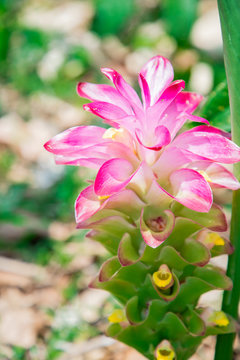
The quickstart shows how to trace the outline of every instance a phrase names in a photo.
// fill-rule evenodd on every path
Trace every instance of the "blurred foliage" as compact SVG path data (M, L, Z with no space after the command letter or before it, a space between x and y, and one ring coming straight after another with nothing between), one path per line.
M130 22L136 10L135 0L123 0L119 1L105 0L94 0L95 10L95 15L92 26L92 29L101 36L112 34L118 34L123 31L125 26Z
M78 176L76 167L66 167L64 176L52 186L46 190L39 190L31 189L28 184L14 183L9 186L7 191L0 193L0 223L9 223L20 228L22 227L26 229L16 244L11 242L6 243L5 238L0 238L0 250L7 252L15 251L20 253L24 260L34 261L39 264L46 265L51 261L56 263L62 266L66 266L71 259L64 251L64 243L55 241L47 236L47 227L55 220L66 222L73 221L73 213L72 208L77 195L84 186L84 181ZM79 231L78 240L84 236L84 232ZM38 233L35 229L41 227ZM30 225L33 221L33 226Z
M27 95L37 91L47 92L65 99L71 100L78 76L83 74L90 67L90 59L87 50L80 46L72 46L68 48L66 43L65 57L63 63L53 78L47 79L42 79L39 75L38 66L48 51L50 51L52 46L61 48L64 40L60 34L51 34L35 29L26 28L19 26L16 32L13 33L12 38L12 46L9 52L9 62L8 71L9 79L18 90ZM75 68L77 63L77 69L74 71L67 70Z
M198 0L183 0L179 1L171 0L163 0L162 16L166 23L166 27L170 35L174 37L178 41L180 45L185 46L187 45L188 40L191 29L197 17Z
M4 71L6 70L6 65L5 60L7 59L10 46L11 36L16 27L17 15L19 10L20 10L24 0L17 0L19 1L11 0L1 0L0 3L0 65L1 63L0 69L1 75L4 75Z

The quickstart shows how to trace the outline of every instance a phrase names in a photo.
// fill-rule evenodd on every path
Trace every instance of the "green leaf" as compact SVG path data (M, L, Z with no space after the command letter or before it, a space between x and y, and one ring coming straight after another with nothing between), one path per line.
M204 322L197 312L196 312L189 306L187 310L183 313L182 318L187 328L188 328L189 332L195 336L202 336L204 335L206 331L206 327Z
M131 324L136 324L140 323L144 321L143 317L141 316L142 310L143 309L140 309L138 296L135 296L129 300L126 305L126 314L128 319Z
M189 238L187 239L186 239L184 244L182 248L181 249L181 254L184 258L186 260L190 263L195 265L202 266L209 262L211 256L209 250L202 244L193 239Z
M159 257L157 258L156 265L156 269L157 271L161 264L167 264L171 271L173 269L180 271L178 272L182 272L186 266L190 265L189 264L174 248L169 246L165 246L162 250Z
M123 237L119 245L118 252L118 256L120 263L124 266L130 265L136 262L140 257L140 255L137 248L134 245L131 237L127 232Z
M209 212L205 213L194 211L180 204L176 203L174 203L172 210L176 216L183 217L191 220L198 224L202 227L206 227L214 231L226 231L227 227L226 219L225 214L224 214L222 209L217 204L213 204Z
M119 263L119 259L116 257L112 257L103 264L100 270L99 277L99 281L101 282L105 282L111 279L116 272L121 268L121 264Z
M115 338L113 337L115 337L119 334L122 329L121 325L118 323L112 323L114 324L110 324L109 327L108 327L106 332L107 336Z
M113 233L101 230L102 231L91 230L86 236L86 238L94 240L100 243L113 255L117 255L120 238Z
M197 302L200 296L201 295L206 292L216 289L216 287L203 280L196 277L188 277L185 282L181 284L180 290L178 295L174 301L170 303L169 308L170 309L175 312L178 311L183 311L186 307L186 305L190 305L191 304L196 305Z
M211 265L206 265L208 266L202 267L204 268L196 267L193 273L194 275L203 280L207 282L216 288L220 289L229 290L232 288L232 283L231 279L226 276L222 270Z
M226 82L219 83L210 95L201 110L200 115L208 120L212 126L218 127L224 130L229 132L231 131L230 112L229 103L228 88Z
M131 297L135 296L136 292L136 287L132 284L129 283L129 282L118 279L116 280L111 280L104 282L99 282L98 278L97 278L89 285L91 288L95 288L105 290L109 292L117 298L121 303L125 304Z

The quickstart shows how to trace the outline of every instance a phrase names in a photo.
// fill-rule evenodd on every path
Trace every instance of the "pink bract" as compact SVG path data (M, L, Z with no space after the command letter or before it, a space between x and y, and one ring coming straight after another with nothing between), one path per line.
M156 55L145 64L139 74L138 80L141 90L142 102L134 89L113 69L103 68L102 73L116 86L79 83L76 90L81 97L88 98L92 102L83 106L85 110L99 116L111 127L107 129L95 126L82 126L71 128L56 136L45 144L45 148L54 154L57 163L90 167L98 170L94 185L81 192L76 204L76 217L79 227L85 224L87 219L109 207L113 195L120 194L117 198L118 208L122 209L128 204L124 190L134 191L138 198L136 207L138 216L145 213L144 208L157 201L155 205L164 216L164 229L154 237L144 221L143 215L140 222L141 232L146 243L153 247L165 240L174 225L174 215L171 210L172 203L177 202L194 211L205 214L211 209L213 198L212 189L221 187L235 190L240 187L239 183L232 173L219 163L232 164L240 161L240 148L230 140L228 134L209 125L207 120L193 114L202 99L201 95L183 91L185 85L183 80L173 81L174 74L172 66L168 59ZM180 133L181 128L188 120L205 124ZM118 205L122 202L123 206Z

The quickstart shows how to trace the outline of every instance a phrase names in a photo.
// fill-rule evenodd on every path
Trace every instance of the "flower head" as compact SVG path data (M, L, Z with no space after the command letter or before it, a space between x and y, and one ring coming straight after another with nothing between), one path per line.
M57 163L92 167L98 170L94 184L81 193L76 203L76 214L78 225L83 226L88 219L100 212L113 209L117 201L118 211L128 212L128 199L125 191L130 191L132 197L138 198L134 205L130 204L134 218L140 218L141 233L146 243L153 247L157 246L168 237L174 226L175 215L172 209L172 203L177 202L190 209L199 213L208 213L212 205L212 189L221 187L235 190L240 187L239 182L221 163L230 164L240 161L240 148L230 140L228 134L216 128L209 126L207 120L192 114L203 98L199 94L182 91L185 85L183 80L173 81L173 69L170 61L161 56L155 56L146 63L140 72L138 81L141 89L142 101L132 87L115 70L106 68L102 69L103 74L112 81L115 87L108 85L98 85L87 83L79 83L77 89L80 96L90 99L91 103L84 105L84 109L100 117L111 127L107 129L95 126L82 126L71 128L56 136L45 144L45 148L54 154ZM188 131L178 133L187 120L204 123Z

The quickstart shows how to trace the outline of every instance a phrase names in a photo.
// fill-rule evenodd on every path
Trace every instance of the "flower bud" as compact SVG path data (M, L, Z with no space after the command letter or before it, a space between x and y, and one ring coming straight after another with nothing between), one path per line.
M169 288L173 285L174 281L173 276L171 272L166 264L162 264L159 269L159 270L153 273L153 280L155 285L159 288L164 290Z

